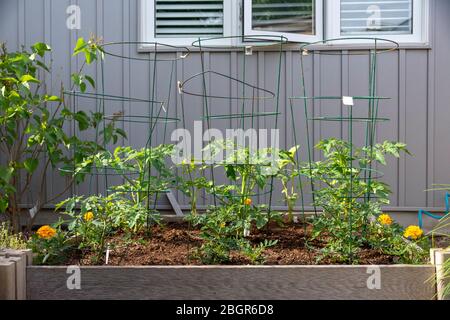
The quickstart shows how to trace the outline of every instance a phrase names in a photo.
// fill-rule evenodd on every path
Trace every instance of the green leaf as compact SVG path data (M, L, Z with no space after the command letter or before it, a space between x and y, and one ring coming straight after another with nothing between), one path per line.
M58 101L58 102L62 100L57 96L51 96L45 95L44 98L45 101L53 102Z
M89 82L91 86L95 89L95 82L93 78L87 75L85 75L85 79Z
M40 43L40 42L35 44L31 47L33 51L41 57L43 57L47 51L51 51L51 47L44 43Z
M228 178L234 181L236 180L236 172L234 168L235 167L231 165L227 165L229 166L226 166L226 174L227 178Z
M2 213L6 212L7 209L9 205L8 200L9 199L5 197L1 197L3 198L0 198L0 213Z
M24 166L26 170L27 171L31 174L37 169L39 162L38 160L33 158L28 158L30 159L26 159L24 163Z
M5 78L0 78L0 81L5 82L9 82L18 83L17 79L10 77L3 77Z
M76 46L74 50L73 56L75 56L82 52L85 48L87 45L87 44L82 36L77 41Z
M257 215L256 218L256 226L258 229L262 229L268 222L268 218L267 215Z
M116 128L116 133L120 135L121 136L126 139L127 137L127 135L125 131L119 128Z
M41 82L32 76L28 74L25 75L20 78L20 82L23 83L33 82L34 83L39 83Z
M387 164L386 161L384 154L380 150L376 150L375 153L375 159L380 163L383 165L386 165Z
M35 61L37 65L43 69L48 72L50 72L49 68L42 62L40 61Z
M96 57L95 53L92 52L88 50L85 50L85 55L86 62L89 66L96 58Z
M80 84L80 89L82 93L86 92L86 88L87 88L86 84L83 82L81 83Z
M17 91L12 90L10 93L8 98L12 99L15 98L20 98L20 96L17 92Z
M89 127L89 118L84 111L78 111L74 116L75 120L78 122L79 130L82 131L87 130Z
M14 169L10 167L8 167L0 166L0 180L2 180L7 183L8 183L11 178L14 171Z

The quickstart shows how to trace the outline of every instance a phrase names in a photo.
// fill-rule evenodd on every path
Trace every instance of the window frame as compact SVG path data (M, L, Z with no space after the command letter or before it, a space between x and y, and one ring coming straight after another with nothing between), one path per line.
M394 41L400 44L413 44L428 45L429 41L429 23L430 5L429 0L413 0L413 30L412 34L408 34L398 35L382 33L376 34L366 34L362 33L357 35L341 35L341 0L326 0L325 9L326 33L328 39L347 38L377 37ZM370 40L352 39L339 41L340 44L361 44L368 43Z
M249 36L282 36L287 37L288 41L297 42L316 42L322 40L324 37L323 29L324 23L324 19L323 0L316 0L315 13L315 27L316 35L299 34L286 32L287 33L279 32L274 32L266 31L254 30L252 26L253 19L252 18L252 0L243 0L243 7L242 22L244 35Z
M316 35L302 35L291 33L261 31L252 29L252 0L224 0L224 22L223 26L224 32L223 36L228 38L208 41L208 47L230 47L245 44L236 39L240 36L260 36L265 35L286 37L290 41L300 43L313 43L322 41L326 39L350 38L345 41L339 41L339 45L354 46L367 44L370 40L355 39L351 38L378 37L394 41L406 46L429 46L430 0L413 0L413 33L409 35L376 34L346 35L341 36L340 16L341 0L317 0L316 13ZM179 37L163 38L155 37L155 0L139 0L139 35L140 43L138 50L143 52L154 51L154 42L181 47L192 47L192 43L200 38L185 38Z

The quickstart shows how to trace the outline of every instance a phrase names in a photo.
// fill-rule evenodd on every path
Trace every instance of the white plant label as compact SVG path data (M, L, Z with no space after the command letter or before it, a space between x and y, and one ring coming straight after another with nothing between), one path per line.
M105 263L107 266L109 262L110 250L109 244L107 247L105 261Z
M353 97L345 96L343 96L342 100L344 105L349 106L354 106L354 101Z

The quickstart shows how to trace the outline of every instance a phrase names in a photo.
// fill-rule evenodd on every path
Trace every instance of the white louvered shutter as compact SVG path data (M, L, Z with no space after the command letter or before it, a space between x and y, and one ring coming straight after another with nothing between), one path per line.
M209 36L222 36L224 32L224 0L155 0L155 38L191 38Z

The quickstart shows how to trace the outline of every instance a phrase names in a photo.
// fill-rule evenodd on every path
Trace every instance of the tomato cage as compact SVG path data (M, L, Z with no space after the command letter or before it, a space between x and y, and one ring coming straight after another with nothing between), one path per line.
M97 86L90 91L64 91L64 99L69 108L80 117L89 113L97 122L92 130L85 130L74 125L70 129L78 135L95 136L98 145L88 159L75 159L73 165L62 167L60 171L73 178L78 182L71 192L75 195L110 194L116 192L145 204L148 216L148 226L152 221L160 196L169 193L176 182L166 178L156 168L153 159L157 152L163 152L160 146L169 143L170 131L174 131L181 119L177 116L176 103L176 73L178 63L189 56L190 50L185 47L178 47L155 42L112 42L101 45L102 57L96 67ZM126 86L117 87L120 76L129 80ZM142 46L150 47L152 52L142 53L136 49ZM134 154L126 147L131 144L137 150ZM69 151L77 155L76 145ZM116 161L119 157L123 161ZM141 83L147 83L144 87Z
M192 156L188 150L184 160L195 165L212 180L212 187L202 196L204 205L223 206L233 202L248 203L267 203L264 209L269 215L272 211L273 195L276 188L273 175L269 171L274 168L274 164L270 159L271 153L277 150L279 141L273 142L279 138L275 133L279 127L279 120L282 114L280 91L285 55L284 49L288 42L284 36L243 36L200 38L191 44L195 51L191 55L192 76L177 82L181 101L183 127L192 133L199 125L204 132L203 137L195 137L197 142L201 138L202 152ZM215 59L217 52L231 51L231 59L227 65ZM267 75L258 74L258 66L261 62L270 67ZM253 183L256 176L269 176L265 183ZM270 63L262 60L261 51L266 52L265 59L271 59ZM190 171L188 180L196 177ZM191 149L189 145L184 145L185 150ZM215 45L227 42L226 46ZM271 141L267 143L269 134Z
M302 156L297 155L298 170L303 172L298 178L299 192L303 195L301 204L303 213L311 211L317 216L319 208L326 213L327 205L318 201L318 196L323 194L324 188L346 190L345 194L335 194L335 200L340 199L344 204L341 209L346 212L340 217L347 220L350 227L349 235L357 230L352 230L354 214L356 210L378 198L376 185L383 175L375 161L378 139L378 127L389 120L381 108L390 98L377 95L377 74L380 70L380 56L392 54L400 47L395 41L376 38L352 38L352 41L362 41L360 49L342 50L342 43L349 39L339 38L301 45L299 57L300 83L297 96L290 97L290 114L292 121L292 138L295 145L304 144ZM333 157L333 152L337 153L345 147L345 165L338 171L320 172L321 168ZM367 65L367 69L352 70L352 61L363 60ZM333 85L338 82L336 76L349 79L341 89ZM365 226L371 217L369 213L364 215ZM328 146L317 144L325 139ZM339 70L332 67L343 64L343 68ZM304 126L293 125L302 121Z

